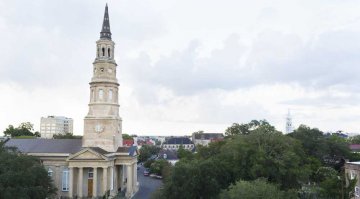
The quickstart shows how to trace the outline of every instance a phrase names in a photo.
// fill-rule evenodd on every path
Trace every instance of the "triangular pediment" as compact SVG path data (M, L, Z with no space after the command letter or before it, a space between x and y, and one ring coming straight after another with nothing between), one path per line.
M89 148L86 148L72 155L67 159L69 160L107 160L107 157Z

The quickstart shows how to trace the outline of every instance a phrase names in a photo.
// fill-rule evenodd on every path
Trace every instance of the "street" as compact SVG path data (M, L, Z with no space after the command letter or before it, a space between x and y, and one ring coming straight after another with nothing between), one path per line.
M137 192L133 198L134 199L149 199L151 195L156 189L162 185L162 180L160 179L153 178L148 176L144 176L143 173L145 169L142 165L138 171L138 181L140 184L139 191Z

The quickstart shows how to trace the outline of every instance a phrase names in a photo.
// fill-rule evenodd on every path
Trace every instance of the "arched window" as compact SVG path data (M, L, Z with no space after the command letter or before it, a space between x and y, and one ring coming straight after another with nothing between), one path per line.
M110 88L109 93L109 99L108 97L109 101L112 101L113 97L113 92Z
M99 99L102 100L103 98L103 90L101 88L99 91Z
M103 46L102 51L102 56L105 56L105 48Z
M108 48L108 57L111 57L110 50L110 48Z

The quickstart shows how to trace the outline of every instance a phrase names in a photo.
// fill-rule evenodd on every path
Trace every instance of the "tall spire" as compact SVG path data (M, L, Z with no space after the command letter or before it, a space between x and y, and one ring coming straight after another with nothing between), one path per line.
M109 23L108 7L107 4L106 4L104 16L103 22L102 29L100 33L100 38L103 39L109 39L111 40L110 21Z

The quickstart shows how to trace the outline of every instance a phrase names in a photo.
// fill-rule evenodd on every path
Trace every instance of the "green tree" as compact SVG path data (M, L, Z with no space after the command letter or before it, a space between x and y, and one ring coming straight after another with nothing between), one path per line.
M25 122L18 125L20 126L16 128L12 125L9 125L7 129L2 133L7 136L11 136L12 138L20 136L31 136L38 137L41 135L37 132L33 133L33 124L32 124L29 122Z
M271 199L288 199L297 198L297 196L295 192L287 192L280 190L279 186L267 182L266 179L256 179L258 180L251 181L247 181L241 180L236 182L236 184L230 186L227 190L223 190L220 195L219 199L236 199L240 198L253 199L258 199L262 198Z
M268 131L272 131L276 129L265 120L252 120L252 121L246 124L241 124L235 123L234 122L232 126L227 128L225 132L226 137L227 136L242 135L246 135L257 128L262 127L268 129Z
M148 145L143 145L140 149L139 151L140 155L139 153L139 158L138 158L140 162L143 162L149 159L151 156L156 155L159 153L160 149L158 146Z
M193 155L194 156L192 152L188 150L186 150L181 144L179 148L177 151L177 155L179 159L182 159L189 160L193 159Z
M171 166L170 163L165 160L157 160L153 162L152 162L150 166L150 173L154 173L154 174L163 176L165 174L164 172L166 171L165 167L169 167Z
M71 134L73 133L66 133L64 134L54 134L53 137L55 139L82 139L82 136L76 135Z
M4 147L5 146L0 142L0 198L27 198L31 199L44 198L49 198L53 197L56 192L56 189L53 184L51 179L48 175L46 170L40 163L39 159L32 156L25 155L18 152L17 150Z
M349 142L352 144L360 144L360 135L357 135L349 138Z
M131 135L126 134L122 134L122 138L128 140L133 140L133 137L129 136Z

